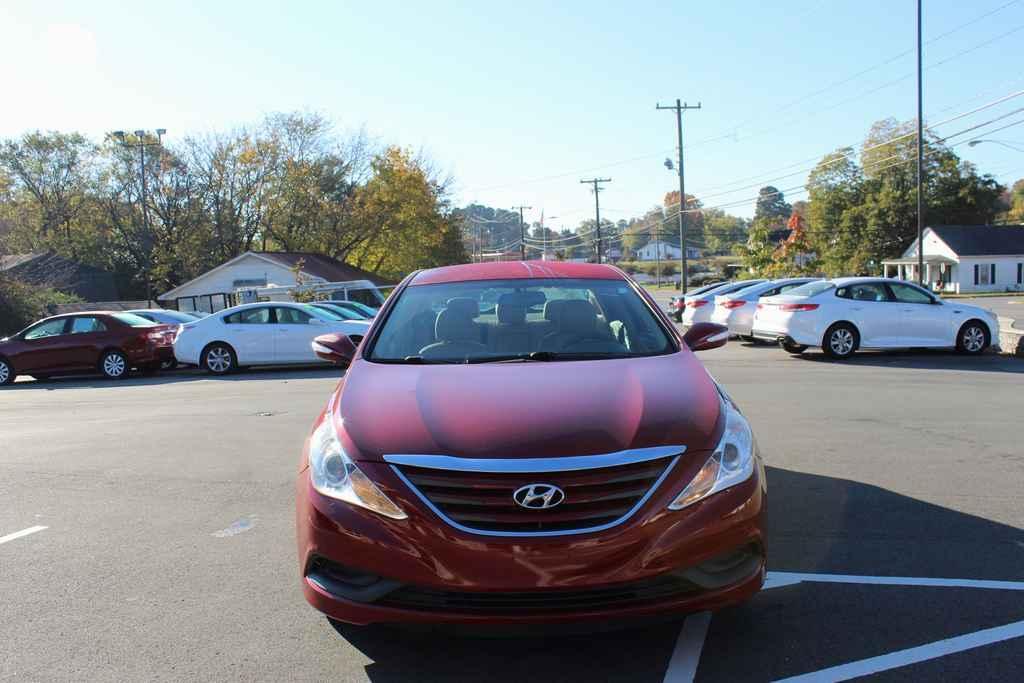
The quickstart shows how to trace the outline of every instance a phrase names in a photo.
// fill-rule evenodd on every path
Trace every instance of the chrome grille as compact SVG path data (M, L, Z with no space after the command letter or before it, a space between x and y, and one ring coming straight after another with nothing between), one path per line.
M668 473L685 447L642 449L604 456L557 458L542 460L464 460L442 456L386 456L397 474L429 507L451 525L469 532L493 535L550 535L584 533L601 530L623 522L638 510ZM540 483L558 486L565 494L564 502L547 509L528 509L516 504L512 496L519 488Z

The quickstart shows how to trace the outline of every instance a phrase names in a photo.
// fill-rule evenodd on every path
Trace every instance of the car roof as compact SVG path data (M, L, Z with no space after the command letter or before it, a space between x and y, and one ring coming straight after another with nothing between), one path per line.
M556 261L505 261L454 265L424 270L415 274L409 284L411 286L456 282L489 280L563 278L626 280L626 275L616 267L604 264L598 264Z

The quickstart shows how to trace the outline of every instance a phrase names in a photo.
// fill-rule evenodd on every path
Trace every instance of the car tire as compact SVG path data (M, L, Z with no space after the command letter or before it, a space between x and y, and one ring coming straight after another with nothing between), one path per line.
M212 374L219 375L226 375L238 369L237 357L233 349L227 344L218 342L209 345L204 349L200 360L203 368Z
M982 353L987 349L990 344L989 332L984 324L976 320L971 320L964 324L961 328L957 336L956 347L959 352L970 355L977 355Z
M111 350L104 353L101 357L99 363L99 371L108 379L116 380L125 378L129 375L130 367L127 358L124 353L118 350Z
M5 386L13 383L16 377L16 374L13 365L8 361L6 359L0 358L0 386Z
M782 348L787 352L793 355L799 355L803 353L808 347L804 345L783 341L781 344Z
M827 329L822 342L822 348L826 355L835 360L844 360L850 358L857 350L859 343L859 335L855 327L848 323L838 323Z
M173 370L177 368L179 364L176 358L171 360L163 361L158 368L162 371L169 371Z

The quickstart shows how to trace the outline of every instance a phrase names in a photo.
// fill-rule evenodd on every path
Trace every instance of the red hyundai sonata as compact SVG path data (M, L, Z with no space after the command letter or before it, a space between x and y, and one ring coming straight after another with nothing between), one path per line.
M682 338L647 294L617 268L602 265L542 262L506 262L445 267L413 273L392 294L358 349L344 336L325 335L312 344L319 355L349 367L318 419L303 451L297 485L297 538L303 589L308 602L331 618L348 623L408 622L515 623L599 620L711 609L743 601L760 589L764 576L765 471L747 419L691 352L724 344L729 331L711 323L697 324Z
M163 363L174 359L172 345L176 325L158 325L132 313L101 311L59 315L39 321L9 338L0 339L0 385L9 384L19 375L30 375L40 380L55 375L89 372L98 372L113 380L126 377L133 366L143 370L158 370Z

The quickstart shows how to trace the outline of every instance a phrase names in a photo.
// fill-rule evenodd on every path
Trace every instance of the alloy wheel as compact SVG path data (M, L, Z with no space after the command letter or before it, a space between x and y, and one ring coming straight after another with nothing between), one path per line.
M971 326L964 331L963 338L963 346L966 351L973 353L977 353L984 347L985 341L985 332L976 326Z
M223 373L230 369L232 361L230 353L225 347L214 347L208 351L206 358L207 368L216 373Z
M127 366L126 360L120 353L110 353L103 359L103 371L108 377L115 378L121 377L126 372Z
M854 336L850 330L843 328L835 329L830 338L830 349L838 356L846 356L853 352L854 344Z
M6 384L9 380L11 375L11 370L9 365L4 361L0 361L0 385Z

